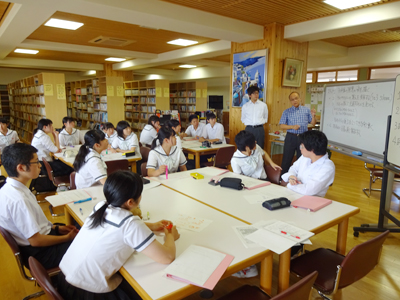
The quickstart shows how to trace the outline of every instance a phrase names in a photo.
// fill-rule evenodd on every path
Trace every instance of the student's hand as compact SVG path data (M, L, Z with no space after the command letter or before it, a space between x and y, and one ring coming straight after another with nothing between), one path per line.
M55 153L61 153L62 151L62 149L57 149L59 150Z
M72 241L76 236L78 234L79 230L75 228L76 229L72 230L67 234L68 240Z
M70 231L77 230L77 228L73 225L67 225L65 226L59 226L59 230L58 230L60 234L64 235L69 233Z
M197 136L194 138L199 139L200 139L200 136Z
M59 136L59 132L54 130L53 131L52 133L54 137L58 137Z
M109 150L110 153L117 153L117 151L115 149L111 148Z
M273 169L275 170L279 169L282 170L282 168L276 164L272 162L271 164L270 164Z
M165 165L161 165L158 170L159 171L159 175L164 174L166 171L167 166Z
M199 138L199 142L203 143L202 142L206 141L206 139L202 137Z
M179 240L180 235L177 230L176 227L177 226L173 226L169 231L167 228L164 228L164 232L166 237L168 234L172 234L174 238L174 240L175 242L178 238Z
M300 127L300 125L293 125L293 128L291 129L298 130Z
M289 178L289 183L292 185L296 185L302 182L298 181L297 177L293 175L292 174Z
M162 220L154 223L146 223L151 226L148 227L153 231L158 231L163 230L163 229L168 227L173 222L166 220Z
M315 109L311 109L311 113L312 117L315 117L316 113L316 110Z

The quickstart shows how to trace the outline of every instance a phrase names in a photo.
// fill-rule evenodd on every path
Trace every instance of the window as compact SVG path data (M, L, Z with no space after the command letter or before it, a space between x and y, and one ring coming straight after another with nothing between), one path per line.
M392 67L390 68L383 68L371 69L370 77L371 81L373 79L385 79L396 78L397 75L400 74L400 67Z
M336 80L336 71L332 71L334 72L320 72L318 73L317 82L335 82Z
M345 71L338 71L337 77L337 81L357 81L358 79L358 70L347 70Z
M306 82L307 83L313 83L313 73L307 73Z

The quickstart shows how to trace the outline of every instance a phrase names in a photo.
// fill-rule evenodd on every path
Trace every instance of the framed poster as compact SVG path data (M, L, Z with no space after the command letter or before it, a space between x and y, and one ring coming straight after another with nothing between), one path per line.
M294 59L290 58L286 58L284 62L283 76L282 81L282 86L295 87L300 87L303 68L303 61L301 60Z

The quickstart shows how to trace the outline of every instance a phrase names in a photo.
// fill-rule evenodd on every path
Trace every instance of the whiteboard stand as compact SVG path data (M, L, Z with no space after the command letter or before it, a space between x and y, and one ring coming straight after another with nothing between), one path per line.
M390 213L390 207L393 189L394 176L398 171L389 164L387 160L388 148L390 131L391 117L389 115L387 123L387 128L385 148L384 156L383 169L382 185L381 190L380 205L378 219L378 224L361 224L360 227L353 227L353 236L358 237L360 232L362 233L367 232L383 232L387 230L391 232L400 232L400 221L392 215ZM389 224L388 222L390 220L395 224ZM397 198L399 196L395 194Z

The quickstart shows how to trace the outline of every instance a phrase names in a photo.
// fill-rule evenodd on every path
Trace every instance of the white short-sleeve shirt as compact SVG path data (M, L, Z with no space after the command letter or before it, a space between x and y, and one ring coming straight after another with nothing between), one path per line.
M203 130L206 125L204 123L200 123L200 121L197 129L194 129L193 125L191 125L186 129L185 133L189 136L194 137L198 136L201 137L203 132Z
M140 135L140 141L142 144L143 145L151 145L153 141L157 136L157 132L155 128L152 125L148 124L143 128L143 129Z
M112 144L112 148L116 149L118 148L121 150L125 150L123 151L129 150L133 147L135 147L135 152L139 145L138 140L136 134L132 132L126 139L121 138L123 137L118 136L114 139Z
M86 155L84 164L79 170L76 174L75 181L77 189L80 189L89 187L100 184L99 181L103 178L107 177L107 167L105 163L98 152L92 149L88 149L91 151Z
M264 167L264 159L263 161L264 152L262 148L258 145L256 145L256 148L253 153L249 156L243 154L240 150L236 150L231 160L231 166L234 173L241 174L258 179L267 179L266 173Z
M41 162L43 157L48 161L52 161L53 160L50 154L50 152L57 153L58 149L52 141L50 137L42 130L39 129L32 139L32 141L31 145L37 149L38 151L37 156L38 154L38 158Z
M178 136L180 135L176 135L176 144L177 148L181 150L183 149L182 146L182 141L180 137Z
M117 137L117 133L114 129L114 133L110 136L109 137L106 133L105 135L106 139L107 139L109 144L112 145L112 144L115 138L116 139Z
M155 240L155 235L144 223L138 216L134 216L130 211L109 205L105 213L105 223L101 226L90 229L91 219L87 218L83 226L65 254L60 264L60 268L65 276L67 282L76 287L95 293L106 293L114 290L121 283L122 278L117 272L135 251L141 252ZM95 206L94 211L98 210L106 201L102 201Z
M177 171L179 167L185 165L187 162L185 157L182 151L176 146L172 146L168 157L165 152L161 145L160 145L155 148L149 152L147 164L147 169L151 168L156 170L162 165L167 165L169 173L173 173Z
M2 152L2 151L5 147L15 143L19 141L19 138L17 132L13 130L8 129L6 134L4 135L0 131L0 152Z
M84 144L84 136L80 131L80 130L73 128L71 134L68 133L65 128L60 132L59 137L60 145L61 147L77 145L82 144Z
M223 125L219 123L215 123L214 127L211 127L211 124L207 124L204 128L202 135L203 138L210 139L218 139L224 144L226 144L226 140L224 134L224 129Z
M251 101L249 101L245 104L242 106L241 120L246 126L249 125L253 126L262 125L268 122L268 109L267 105L263 102L259 100L258 100L254 103Z
M25 246L31 245L27 239L38 233L46 235L51 231L52 223L48 221L41 208L38 204L36 198L24 184L10 177L6 179L6 183L0 190L0 226L7 230L14 238L18 245Z

